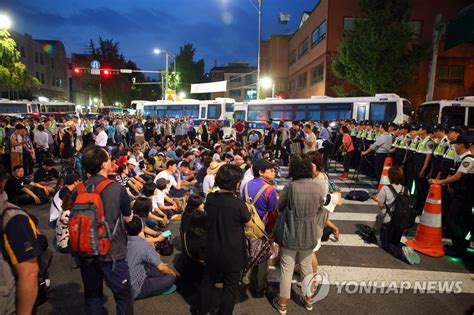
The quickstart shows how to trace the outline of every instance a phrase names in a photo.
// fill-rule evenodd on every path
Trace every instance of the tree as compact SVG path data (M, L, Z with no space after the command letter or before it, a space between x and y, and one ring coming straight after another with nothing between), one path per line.
M17 91L26 90L40 85L39 80L26 74L26 66L20 61L20 53L17 48L15 42L11 37L8 31L4 30L0 30L0 85L7 87L10 92L10 90Z
M195 53L195 49L192 44L188 43L181 47L179 53L176 57L174 61L176 64L176 69L178 73L178 80L175 80L179 83L171 86L177 86L176 91L179 92L183 92L189 96L190 92L191 84L207 82L207 79L205 75L205 63L203 59L197 60L199 61L194 61ZM196 98L201 99L209 99L209 94L196 94ZM169 69L173 69L174 65L173 63ZM173 82L171 79L169 82Z
M336 76L347 80L364 92L370 95L383 92L399 92L416 70L417 65L425 55L428 47L426 43L415 45L412 40L413 33L410 24L410 0L359 0L359 5L365 16L356 20L354 30L346 32L332 63L332 69Z

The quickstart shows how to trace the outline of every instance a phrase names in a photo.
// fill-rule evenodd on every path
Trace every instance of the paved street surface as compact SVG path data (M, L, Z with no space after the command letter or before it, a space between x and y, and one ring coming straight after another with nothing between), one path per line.
M374 201L358 202L344 200L343 206L336 209L330 218L341 230L340 242L336 242L332 239L324 243L318 254L321 273L327 273L328 293L326 297L315 304L313 314L457 314L474 314L474 265L451 257L432 258L421 254L421 264L411 266L394 258L376 246L364 243L355 232L359 224L372 225L378 209ZM56 253L50 271L51 284L50 299L38 309L38 314L82 314L84 308L82 285L79 271L70 268L71 256ZM155 297L135 302L135 314L188 314L190 309L189 301L196 290L191 290L183 295L178 293L168 296ZM277 314L267 298L256 299L250 298L236 305L235 314ZM344 195L349 191L356 189L365 189L372 195L375 191L373 183L361 175L359 180L339 181L333 165L330 175L341 187ZM29 210L40 218L40 228L51 240L53 231L47 227L49 205ZM277 294L279 273L278 269L272 268L269 273L270 288L268 294L271 298ZM293 294L293 301L289 301L288 314L309 313L297 303L297 294ZM111 315L116 312L112 295L104 284L107 300L105 307ZM173 223L172 230L176 235L180 223ZM293 292L301 292L296 283ZM444 290L456 293L439 293ZM407 234L414 235L415 229ZM277 189L282 188L280 181ZM283 170L283 178L287 170ZM179 254L179 250L175 250L175 254ZM217 297L220 289L216 289ZM341 166L336 166L339 172Z

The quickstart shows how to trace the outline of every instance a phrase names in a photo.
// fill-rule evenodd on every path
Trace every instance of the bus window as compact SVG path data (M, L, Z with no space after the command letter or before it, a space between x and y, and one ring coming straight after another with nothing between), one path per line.
M327 104L324 106L323 115L323 119L326 120L349 119L352 117L352 104L350 103L344 104L346 103L341 103L343 104Z
M190 106L184 106L184 110L183 115L186 117L191 117L196 118L198 117L199 109L199 105L194 105Z
M168 116L171 117L181 117L183 114L183 106L181 105L169 105L168 108Z
M234 111L234 103L226 103L225 105L225 109L226 113L233 113Z
M311 120L317 120L317 121L321 120L321 112L319 111L311 110L309 111L308 112L308 118Z
M243 110L238 110L234 112L233 117L235 121L239 120L243 122L243 121L247 120L245 118L245 111Z
M403 100L403 114L406 115L411 116L412 114L412 107L411 103L406 100Z
M440 122L448 126L464 126L465 124L466 107L444 107L442 110L441 115L442 118Z
M469 107L468 122L468 128L470 129L474 129L474 107Z
M392 122L395 120L397 113L397 109L396 102L370 102L369 120L373 121L386 122Z
M432 104L422 104L422 105L418 107L417 114L417 122L423 124L429 124L438 123L439 115L439 110L440 106L437 102Z
M200 115L200 119L205 119L206 117L206 107L203 106L199 109L201 110Z
M207 118L210 119L219 119L221 116L221 106L220 104L216 105L212 104L209 104L208 107L207 114Z

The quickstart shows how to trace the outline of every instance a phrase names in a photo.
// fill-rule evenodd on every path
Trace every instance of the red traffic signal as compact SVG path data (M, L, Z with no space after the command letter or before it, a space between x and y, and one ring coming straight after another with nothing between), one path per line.
M75 67L74 66L73 73L77 75L81 74L81 68L77 67Z
M102 74L104 76L110 76L111 74L111 70L109 69L102 69L101 75Z

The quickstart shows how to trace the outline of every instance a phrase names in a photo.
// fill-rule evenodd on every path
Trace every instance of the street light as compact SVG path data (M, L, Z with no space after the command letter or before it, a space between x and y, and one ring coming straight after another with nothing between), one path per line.
M261 39L262 19L262 14L263 0L258 0L258 7L254 5L255 4L251 1L250 0L251 3L257 11L258 13L258 46L257 67L257 99L261 98L260 97L260 88L259 84L260 80L260 75L261 61L260 63L261 55Z
M265 89L272 89L272 98L274 98L275 94L275 85L271 78L265 77L260 80L258 86L260 86L264 88Z
M165 53L165 58L166 58L165 62L166 66L165 71L166 78L165 83L165 90L168 90L168 73L169 59L169 55L171 55L173 56L174 64L174 73L176 73L176 55L166 50L162 50L158 48L156 48L153 50L154 54L158 55L163 52Z
M10 29L12 25L12 21L10 17L6 14L2 13L0 13L0 29L6 30Z

